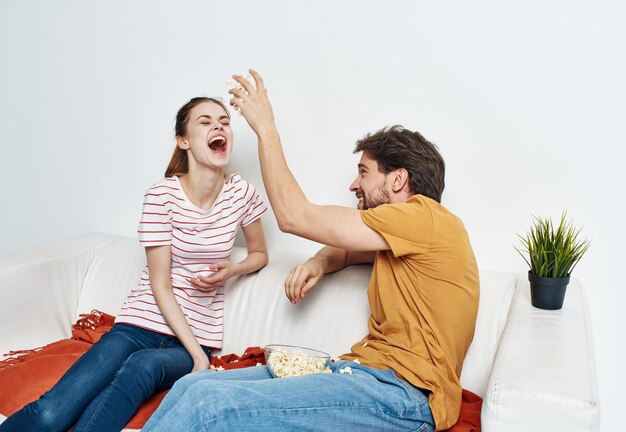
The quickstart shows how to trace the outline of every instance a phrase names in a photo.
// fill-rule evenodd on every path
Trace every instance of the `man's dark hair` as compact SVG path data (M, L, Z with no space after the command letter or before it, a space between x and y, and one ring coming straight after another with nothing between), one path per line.
M385 173L401 168L407 169L409 176L409 186L413 194L420 194L440 202L445 185L445 163L436 146L427 140L418 132L410 131L399 125L394 125L369 134L356 142L354 153L365 152L377 162L381 171Z

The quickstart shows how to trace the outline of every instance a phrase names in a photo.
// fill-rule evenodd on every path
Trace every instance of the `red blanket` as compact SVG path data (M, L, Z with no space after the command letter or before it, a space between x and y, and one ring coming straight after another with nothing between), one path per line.
M107 331L112 327L114 320L113 316L94 310L91 314L82 316L73 327L71 339L62 340L34 350L14 351L7 354L8 358L0 363L0 413L7 417L51 388L78 358ZM480 432L480 413L482 402L480 397L464 389L460 419L448 432ZM254 366L265 363L262 347L249 347L241 356L230 354L211 358L212 367L230 369ZM127 429L140 429L156 409L167 392L162 392L154 395L144 403L127 425Z

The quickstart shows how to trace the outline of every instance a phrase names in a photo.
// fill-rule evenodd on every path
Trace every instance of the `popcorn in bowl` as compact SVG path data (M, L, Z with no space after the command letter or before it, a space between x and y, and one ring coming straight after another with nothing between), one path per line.
M330 355L324 352L308 348L289 345L275 345L265 345L264 352L267 366L271 374L276 378L307 375L318 373L332 373L331 369L327 366L330 359Z

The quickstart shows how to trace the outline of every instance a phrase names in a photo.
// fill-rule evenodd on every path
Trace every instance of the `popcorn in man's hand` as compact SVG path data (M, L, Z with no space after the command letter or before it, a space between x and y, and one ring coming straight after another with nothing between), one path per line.
M233 89L239 89L243 90L247 95L248 93L243 86L242 84L237 81L231 78L231 79L226 80L226 84L230 85L232 90ZM246 79L254 86L255 81L251 75L243 73L238 74L238 75L243 77ZM235 106L234 109L240 116L242 115L240 110L239 107Z

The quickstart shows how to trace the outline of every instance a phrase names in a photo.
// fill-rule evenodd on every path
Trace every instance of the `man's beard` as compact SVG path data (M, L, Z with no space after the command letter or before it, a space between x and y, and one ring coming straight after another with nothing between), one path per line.
M363 195L363 209L365 210L376 207L383 204L390 204L390 197L389 192L385 190L383 185L378 188L377 190L373 191L371 197L368 198L366 194Z

